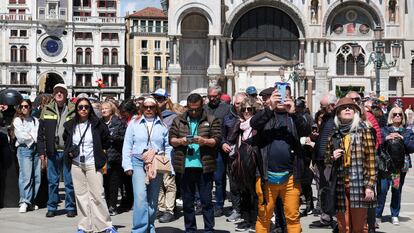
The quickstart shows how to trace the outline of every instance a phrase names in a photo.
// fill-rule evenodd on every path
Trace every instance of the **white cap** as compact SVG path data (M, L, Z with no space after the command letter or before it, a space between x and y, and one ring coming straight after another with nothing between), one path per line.
M55 93L56 89L60 88L65 90L66 94L68 91L68 90L65 84L61 83L57 84L56 84L53 89L53 93Z

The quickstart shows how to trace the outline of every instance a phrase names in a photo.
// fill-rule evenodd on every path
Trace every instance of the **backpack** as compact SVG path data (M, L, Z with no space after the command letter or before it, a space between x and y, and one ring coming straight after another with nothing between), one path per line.
M379 151L379 155L377 156L376 157L376 161L378 173L379 178L384 179L390 177L393 172L394 171L395 171L391 157L385 149L381 148Z
M391 159L393 166L393 172L399 171L404 167L405 159L405 146L403 140L399 138L398 138L386 141L384 146L386 151L389 155Z
M256 151L253 146L246 142L241 140L241 144L237 150L234 160L230 163L232 180L236 181L240 190L251 191L255 192L256 169L257 163L257 156Z

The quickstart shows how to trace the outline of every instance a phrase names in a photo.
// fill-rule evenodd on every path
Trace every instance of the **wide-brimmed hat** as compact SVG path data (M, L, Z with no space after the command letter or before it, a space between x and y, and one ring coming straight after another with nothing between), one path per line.
M335 114L337 114L338 109L339 109L344 106L351 106L355 109L359 111L361 114L361 109L351 98L343 97L345 98L341 98L337 103L334 110Z

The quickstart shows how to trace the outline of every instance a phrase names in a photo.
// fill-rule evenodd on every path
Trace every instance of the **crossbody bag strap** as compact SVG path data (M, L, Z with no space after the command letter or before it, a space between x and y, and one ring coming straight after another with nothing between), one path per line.
M86 128L82 135L78 144L78 147L81 145L84 138L88 129L90 124L88 123Z

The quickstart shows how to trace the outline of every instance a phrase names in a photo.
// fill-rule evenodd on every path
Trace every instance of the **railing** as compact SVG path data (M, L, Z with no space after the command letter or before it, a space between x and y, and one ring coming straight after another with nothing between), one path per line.
M73 18L73 22L84 23L103 23L101 24L107 23L124 24L125 22L124 18L120 17L98 17L80 16L74 16Z
M2 13L4 14L0 14L0 20L18 21L31 21L32 19L32 15L30 14L14 14Z
M161 34L166 34L168 31L168 27L145 26L140 26L136 25L131 27L131 32L134 33L144 33Z

